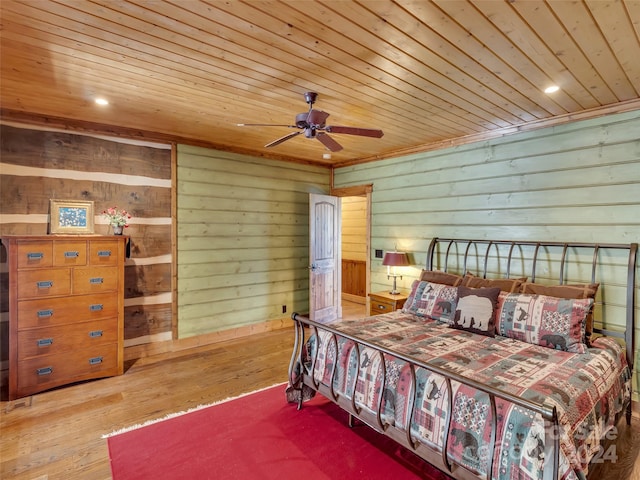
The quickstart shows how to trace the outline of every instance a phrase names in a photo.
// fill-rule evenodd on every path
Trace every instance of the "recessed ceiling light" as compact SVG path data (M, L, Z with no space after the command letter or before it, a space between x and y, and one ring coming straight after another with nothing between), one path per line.
M543 91L548 94L556 92L559 90L559 87L555 85L553 85L548 87Z
M331 153L324 153L323 155L323 159L327 160L331 159Z
M105 106L109 104L108 100L107 100L103 98L96 98L95 101L96 104L100 105Z

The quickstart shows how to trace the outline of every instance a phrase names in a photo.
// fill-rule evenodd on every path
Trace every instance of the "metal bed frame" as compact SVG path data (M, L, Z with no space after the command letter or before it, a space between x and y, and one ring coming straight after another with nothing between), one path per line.
M304 385L332 400L349 414L349 426L353 426L353 417L357 418L407 448L432 465L456 479L462 480L483 478L461 465L452 463L447 453L447 447L450 443L449 432L452 398L451 382L455 381L474 388L488 395L492 417L490 452L495 450L497 424L496 399L502 399L541 415L545 425L545 442L543 479L558 479L559 459L559 436L552 433L560 431L556 407L546 402L541 404L512 395L440 367L428 364L386 348L341 332L328 325L319 323L297 313L293 313L295 340L289 368L289 381L293 387L300 390L298 409L302 407L303 398L302 389ZM359 363L361 348L368 347L377 351L380 356L390 355L409 363L414 398L407 416L407 425L401 430L384 423L381 416L382 394L374 414L357 406L353 390L344 396L334 391L333 382L336 372L336 364L334 363L329 386L316 382L313 375L317 356L311 359L311 374L304 374L304 369L296 370L298 362L302 364L307 330L317 336L320 329L330 332L333 343L337 346L337 338L341 337L353 341ZM522 258L533 263L529 281L535 281L541 249L545 251L561 249L559 283L564 284L567 253L574 249L591 249L593 253L591 265L591 283L595 283L599 254L604 250L616 250L629 251L626 267L626 315L624 331L593 327L594 333L624 339L626 346L626 355L629 368L633 372L636 270L637 243L625 244L608 244L459 239L433 238L427 251L426 268L431 271L436 265L447 272L454 246L456 259L462 258L462 274L466 274L472 246L477 253L479 245L485 246L484 257L482 261L482 277L486 278L492 246L496 251L496 257L500 256L499 246L508 246L508 254L506 258L506 272L500 276L510 276L514 250L522 247L533 248L533 256ZM416 391L416 368L422 368L444 377L448 394L449 407L445 421L445 437L441 452L415 440L412 436L410 427ZM493 472L493 455L490 455L486 478L490 480ZM630 425L632 408L630 398L626 408L626 421ZM386 378L383 360L383 391ZM464 253L460 255L459 246L464 246ZM476 261L482 258L482 254L475 254ZM442 266L436 264L443 256ZM441 251L440 245L447 246ZM553 261L558 261L557 254Z

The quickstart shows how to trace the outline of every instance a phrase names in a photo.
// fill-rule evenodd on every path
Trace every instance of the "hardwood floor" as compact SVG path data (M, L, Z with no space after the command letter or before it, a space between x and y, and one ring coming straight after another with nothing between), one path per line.
M107 443L101 436L117 429L161 417L166 414L217 401L285 381L293 342L293 330L286 329L248 338L198 348L187 352L157 355L132 362L123 376L87 382L35 395L22 400L1 403L0 435L0 478L21 480L70 479L104 480L111 479ZM620 422L620 440L616 444L619 462L600 465L589 475L589 480L640 480L640 419L633 418L633 429ZM365 306L349 305L343 311L344 317L361 316Z

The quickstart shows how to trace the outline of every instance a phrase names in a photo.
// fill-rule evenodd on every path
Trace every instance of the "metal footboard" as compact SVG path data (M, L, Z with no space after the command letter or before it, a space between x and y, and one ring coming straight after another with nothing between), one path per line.
M493 463L497 432L496 399L504 400L541 415L545 425L544 479L557 479L559 466L559 426L556 407L548 403L541 404L524 399L433 365L428 364L356 337L341 332L328 325L315 322L304 316L294 313L295 341L289 369L289 380L291 385L300 389L304 385L332 400L347 412L381 433L387 435L425 460L454 478L462 480L483 478L461 465L454 464L447 454L447 447L450 443L449 435L453 397L451 383L455 381L484 393L488 396L492 415L489 464L485 478L490 479L494 468ZM355 392L357 381L353 382L352 390L343 396L333 388L337 367L334 361L328 386L316 380L314 375L319 347L319 329L329 332L337 351L338 337L352 341L357 351L357 372L360 368L360 351L364 346L376 350L380 356L386 354L406 362L410 366L413 396L403 430L393 427L383 421L381 412L383 395L379 396L376 411L372 413L356 405ZM449 407L445 419L445 435L441 452L415 439L411 433L411 421L413 417L417 387L415 369L421 368L444 377L447 386ZM304 353L307 330L315 335L318 342L313 358L305 359ZM384 391L386 376L383 360L382 365L383 371L381 391ZM309 372L304 372L304 360L311 361ZM302 394L297 407L302 408Z

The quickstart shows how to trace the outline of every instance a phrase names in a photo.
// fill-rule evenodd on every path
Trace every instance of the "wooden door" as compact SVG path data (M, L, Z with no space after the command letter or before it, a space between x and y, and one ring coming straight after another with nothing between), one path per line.
M341 203L339 197L315 194L310 194L310 238L309 261L310 277L309 282L310 288L309 297L310 319L319 322L328 322L336 319L342 315L341 308L341 259L340 244L341 222Z

